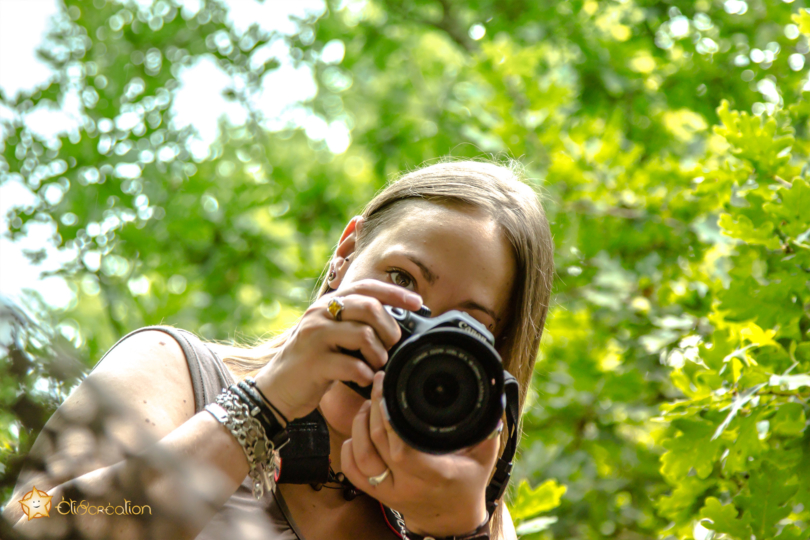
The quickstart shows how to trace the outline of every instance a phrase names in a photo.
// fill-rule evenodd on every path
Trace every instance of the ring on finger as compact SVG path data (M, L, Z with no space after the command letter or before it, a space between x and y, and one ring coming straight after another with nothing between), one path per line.
M334 297L328 302L327 307L328 311L336 321L342 321L342 312L345 306L343 301L343 297Z
M387 467L384 472L379 475L375 476L368 477L368 481L371 486L376 486L380 484L388 477L391 471Z

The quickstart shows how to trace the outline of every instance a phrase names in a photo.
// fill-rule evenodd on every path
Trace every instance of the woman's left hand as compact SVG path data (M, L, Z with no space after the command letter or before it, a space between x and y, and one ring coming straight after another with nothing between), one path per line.
M421 452L409 446L394 432L383 411L382 393L384 373L378 372L374 378L371 400L363 405L353 421L352 437L343 444L341 455L342 471L353 484L387 506L396 510L404 516L408 529L417 534L436 536L461 535L475 530L486 518L485 491L496 460L499 447L499 437L491 437L475 446L447 455L433 455ZM392 472L376 487L369 484L369 477L381 475L387 467Z

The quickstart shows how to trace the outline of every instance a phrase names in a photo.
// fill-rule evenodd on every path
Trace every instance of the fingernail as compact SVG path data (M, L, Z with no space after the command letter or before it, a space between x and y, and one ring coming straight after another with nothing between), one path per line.
M380 409L386 421L390 422L390 416L388 412L386 403L384 399L383 398L380 402Z
M415 293L406 293L405 297L406 301L414 303L418 302L421 307L422 301L422 300L421 296Z
M371 401L369 400L365 400L360 409L360 412L364 412L369 409L370 409L371 405Z

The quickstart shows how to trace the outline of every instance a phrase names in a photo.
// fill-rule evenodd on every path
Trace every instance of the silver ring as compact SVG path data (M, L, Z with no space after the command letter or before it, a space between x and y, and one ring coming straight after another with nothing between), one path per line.
M391 472L389 468L385 468L387 469L382 473L380 475L368 477L368 481L371 486L376 486L380 484L388 477Z
M342 297L334 297L327 303L327 308L329 312L336 321L341 321L342 311L345 306Z

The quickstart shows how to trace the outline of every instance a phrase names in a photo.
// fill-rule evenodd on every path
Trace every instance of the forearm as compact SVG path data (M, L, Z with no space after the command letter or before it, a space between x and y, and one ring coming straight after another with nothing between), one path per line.
M85 531L113 531L131 534L136 537L153 537L158 530L161 536L182 539L195 537L227 499L234 493L248 473L248 464L241 446L223 425L206 412L202 411L141 452L113 465L96 470L59 485L50 490L51 502L50 519L29 520L25 515L16 522L15 530L27 536L55 538L64 535L71 527ZM81 497L91 506L125 506L125 498L131 507L140 506L140 515L120 515L79 511L80 500L76 497ZM144 512L144 505L149 505L149 512ZM68 502L58 506L64 497ZM71 510L71 498L76 502Z

